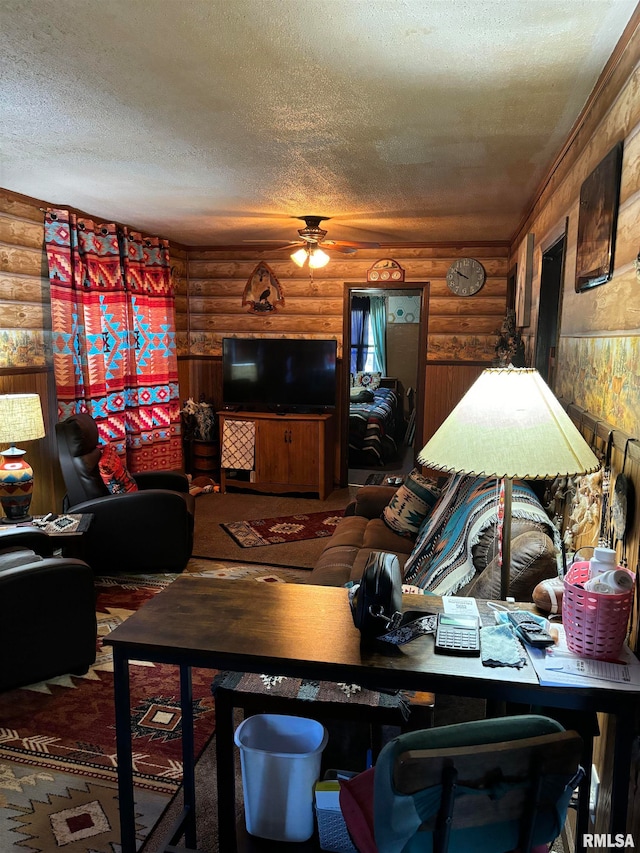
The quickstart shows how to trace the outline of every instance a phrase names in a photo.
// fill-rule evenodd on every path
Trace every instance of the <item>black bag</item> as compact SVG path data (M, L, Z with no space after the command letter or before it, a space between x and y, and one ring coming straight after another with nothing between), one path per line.
M398 558L394 553L375 551L369 555L360 583L351 599L352 614L355 625L365 639L373 639L378 637L397 626L402 618L402 578Z

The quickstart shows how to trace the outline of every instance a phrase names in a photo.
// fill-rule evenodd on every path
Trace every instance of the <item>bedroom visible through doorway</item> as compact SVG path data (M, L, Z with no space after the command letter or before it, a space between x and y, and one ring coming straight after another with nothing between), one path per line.
M424 387L424 366L426 359L426 321L429 284L420 282L393 286L373 287L368 284L354 283L346 285L343 360L345 368L345 422L343 430L345 453L344 467L348 485L353 485L399 479L414 467L415 456L421 447L422 417L420 389Z

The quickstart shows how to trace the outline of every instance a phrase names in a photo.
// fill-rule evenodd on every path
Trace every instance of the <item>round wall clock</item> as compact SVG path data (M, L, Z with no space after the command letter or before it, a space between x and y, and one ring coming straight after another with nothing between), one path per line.
M447 285L452 292L459 296L470 296L478 292L484 284L486 276L484 268L477 260L470 258L458 258L451 265L446 276Z

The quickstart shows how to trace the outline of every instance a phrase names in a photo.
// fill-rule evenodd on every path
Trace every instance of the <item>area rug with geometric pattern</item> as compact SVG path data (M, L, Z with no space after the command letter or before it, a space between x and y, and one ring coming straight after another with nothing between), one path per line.
M119 844L112 660L111 647L102 645L102 638L169 583L175 575L135 578L96 578L98 631L96 662L85 676L68 675L0 694L0 851L67 851L71 853L113 853ZM160 816L182 780L179 672L175 666L130 662L134 772L139 840L143 839ZM197 752L201 753L214 731L213 701L210 690L212 670L193 670L194 709Z
M98 635L96 662L85 676L67 675L0 694L0 853L117 853L120 841L117 791L112 658L110 646L103 646L102 639L144 603L171 583L176 574L96 577ZM179 674L177 667L130 661L133 756L138 847L164 813L182 780ZM190 561L189 567L196 575L231 579L250 578L266 583L305 582L310 572L205 560ZM196 748L199 756L214 733L214 704L211 692L212 670L192 669Z
M278 517L222 523L221 528L231 536L240 547L247 548L313 539L330 537L344 514L344 510L325 511Z

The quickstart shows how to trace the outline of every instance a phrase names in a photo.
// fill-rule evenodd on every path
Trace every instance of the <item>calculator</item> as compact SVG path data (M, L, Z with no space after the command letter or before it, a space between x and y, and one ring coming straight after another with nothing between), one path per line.
M435 639L435 652L442 654L470 656L480 656L480 648L479 619L475 616L464 616L442 613L438 617Z

